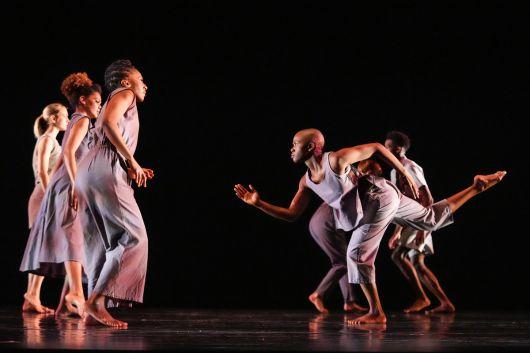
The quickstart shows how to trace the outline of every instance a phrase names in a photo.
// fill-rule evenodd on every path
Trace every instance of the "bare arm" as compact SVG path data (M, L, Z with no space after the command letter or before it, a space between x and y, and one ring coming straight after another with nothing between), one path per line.
M330 163L331 167L335 172L340 174L344 173L347 167L352 164L369 158L376 153L379 153L388 164L406 177L413 191L417 197L417 187L411 175L406 170L402 163L389 151L384 146L379 143L370 143L342 149L330 155Z
M89 118L83 118L73 125L70 130L69 137L63 150L63 156L66 169L67 169L71 184L74 185L76 177L77 170L77 166L75 154L79 146L86 135L88 131L89 125Z
M50 155L52 150L54 146L54 142L52 137L46 136L39 141L37 156L38 158L38 166L37 168L39 177L43 191L45 191L48 185L50 177L48 173Z
M239 198L248 204L253 206L261 210L265 213L276 218L291 222L295 221L304 212L308 205L312 194L305 184L305 176L300 181L298 190L288 208L286 208L270 204L260 199L258 192L249 184L250 190L248 190L240 184L238 184L233 188L238 198Z
M102 119L102 125L105 133L111 143L115 146L117 150L126 160L133 171L136 178L136 183L139 185L145 184L147 180L145 173L133 156L124 141L120 130L118 126L118 123L134 100L134 93L129 90L125 90L118 93L109 101L104 114L100 119Z

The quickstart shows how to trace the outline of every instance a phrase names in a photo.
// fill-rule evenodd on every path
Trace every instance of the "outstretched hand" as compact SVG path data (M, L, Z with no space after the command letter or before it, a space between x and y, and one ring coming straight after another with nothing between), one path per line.
M254 206L259 202L260 198L258 192L254 189L252 185L248 185L250 190L248 190L243 186L244 185L238 184L234 186L234 190L236 194L237 197L246 203L250 205Z

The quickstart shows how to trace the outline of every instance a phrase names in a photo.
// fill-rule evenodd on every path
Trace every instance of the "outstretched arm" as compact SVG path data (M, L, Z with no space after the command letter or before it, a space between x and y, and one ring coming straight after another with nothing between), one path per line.
M251 205L276 218L291 222L295 221L305 210L308 206L311 195L310 191L305 184L305 177L302 177L301 181L300 181L298 190L288 208L273 205L260 199L258 192L249 184L250 191L240 184L235 185L234 189L236 196L248 204Z
M402 163L388 150L384 146L379 143L370 143L342 149L330 155L330 160L331 168L337 173L342 174L349 165L369 158L376 153L379 153L388 164L406 177L415 195L416 198L418 194L418 189L411 175L406 170Z

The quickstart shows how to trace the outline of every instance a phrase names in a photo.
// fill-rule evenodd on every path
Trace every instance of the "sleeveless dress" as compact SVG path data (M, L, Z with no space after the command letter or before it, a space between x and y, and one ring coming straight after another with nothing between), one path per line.
M28 220L29 228L32 228L34 222L37 215L39 211L42 200L44 196L44 192L41 186L41 182L40 178L38 174L38 147L41 140L46 137L52 138L54 142L54 145L50 154L49 158L48 175L52 172L60 156L61 152L61 147L58 142L56 138L52 137L48 134L43 134L38 138L34 149L32 163L35 181L35 186L28 203Z
M108 306L127 304L131 302L142 302L146 276L148 249L147 234L140 210L134 197L134 191L128 178L122 157L107 137L102 124L108 103L116 94L127 89L119 88L110 94L100 113L100 117L96 122L94 131L95 145L79 165L76 186L82 202L79 213L83 225L93 225L96 229L85 233L85 247L90 256L87 263L88 289L89 295L93 292L103 294L109 299ZM134 100L118 123L123 139L133 155L137 145L139 122L136 99Z
M69 194L72 187L66 166L63 162L53 175L45 193L39 213L31 232L23 258L20 270L27 271L41 275L53 277L65 276L64 261L76 261L85 264L83 229L77 216L77 212L69 205ZM76 164L88 153L92 140L90 129L81 142L75 154ZM82 119L90 118L78 113L73 113L64 135L62 145L64 149L68 140L72 127Z

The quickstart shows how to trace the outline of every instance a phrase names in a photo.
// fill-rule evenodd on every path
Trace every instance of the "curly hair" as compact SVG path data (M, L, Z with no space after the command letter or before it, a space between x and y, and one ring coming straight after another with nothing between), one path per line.
M79 99L82 95L86 97L95 92L101 93L101 87L90 79L86 72L78 72L71 74L64 79L61 85L61 91L63 95L67 98L72 109L75 109L79 103Z
M411 144L410 139L405 133L398 131L391 131L387 133L386 139L389 140L393 141L394 144L403 148L406 150L410 149Z
M107 89L110 93L121 86L121 81L126 78L129 73L135 68L130 60L122 59L121 60L117 60L112 63L106 68L104 76L106 90Z

